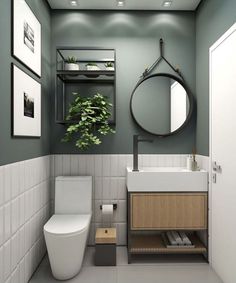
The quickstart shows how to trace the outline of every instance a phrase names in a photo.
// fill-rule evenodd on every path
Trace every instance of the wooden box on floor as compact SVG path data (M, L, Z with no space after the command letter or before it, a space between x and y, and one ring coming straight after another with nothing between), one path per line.
M116 228L99 228L96 230L95 245L96 243L95 254L95 265L98 266L115 266L116 264Z

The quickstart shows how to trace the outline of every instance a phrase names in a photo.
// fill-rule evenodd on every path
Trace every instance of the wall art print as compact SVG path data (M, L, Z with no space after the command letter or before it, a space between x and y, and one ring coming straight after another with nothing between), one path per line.
M13 123L13 136L37 137L41 137L41 84L39 83L19 68L12 63L12 87Z
M12 55L33 72L39 77L41 77L41 25L40 23L28 5L24 0L12 0L12 26L13 28L12 33L13 37L12 48Z

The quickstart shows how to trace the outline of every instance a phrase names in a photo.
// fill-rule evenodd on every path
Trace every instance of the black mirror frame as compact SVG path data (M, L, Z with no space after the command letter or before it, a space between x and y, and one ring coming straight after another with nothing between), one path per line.
M183 130L183 129L188 123L192 115L194 106L194 99L192 94L189 90L187 86L184 82L184 81L177 77L177 76L167 73L154 73L156 74L149 75L145 77L140 80L139 81L135 87L131 95L130 102L130 112L133 119L138 126L143 130L152 135L154 135L160 137L166 137L171 136L178 133ZM189 100L189 111L187 117L185 121L179 128L172 132L164 134L158 134L147 130L141 126L139 122L137 121L133 112L132 103L135 93L136 89L145 81L151 78L156 77L164 77L162 76L170 78L177 81L179 83L180 83L185 90Z

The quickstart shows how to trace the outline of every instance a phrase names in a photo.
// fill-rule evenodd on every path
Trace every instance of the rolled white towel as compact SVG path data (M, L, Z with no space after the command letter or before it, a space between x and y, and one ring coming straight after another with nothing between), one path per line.
M173 231L171 231L171 233L178 245L184 245L184 241L183 243L182 239L178 233L179 232Z
M166 234L171 245L177 245L177 243L171 233L172 232L167 232Z
M179 234L182 239L183 243L186 245L192 245L191 241L190 241L185 232L181 231L180 230Z

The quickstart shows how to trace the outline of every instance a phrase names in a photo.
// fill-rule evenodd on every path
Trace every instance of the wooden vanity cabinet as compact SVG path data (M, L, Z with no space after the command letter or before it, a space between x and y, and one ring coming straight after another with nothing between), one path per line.
M128 249L128 262L130 263L133 255L148 254L202 254L207 260L208 256L207 242L204 244L199 237L198 232L203 233L208 240L208 226L207 222L208 218L208 196L207 192L191 192L187 193L165 192L161 193L145 192L128 192L128 231L127 235ZM182 246L169 248L163 239L163 232L172 230L178 231L182 230L187 233L193 245L193 247Z
M130 200L130 218L131 230L202 230L207 228L207 193L131 193Z

